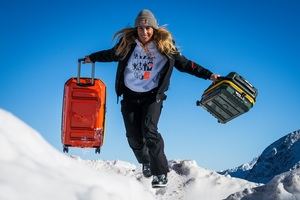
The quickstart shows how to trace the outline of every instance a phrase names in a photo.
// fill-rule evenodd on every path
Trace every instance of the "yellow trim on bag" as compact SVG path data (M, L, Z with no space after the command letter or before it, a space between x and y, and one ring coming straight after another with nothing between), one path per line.
M223 83L227 83L231 86L241 94L245 94L244 98L245 97L246 98L253 104L255 103L255 99L254 99L249 95L245 92L232 82L228 80L224 80L220 81L219 83L217 83L209 89L206 92L205 90L205 94L209 92L215 88Z

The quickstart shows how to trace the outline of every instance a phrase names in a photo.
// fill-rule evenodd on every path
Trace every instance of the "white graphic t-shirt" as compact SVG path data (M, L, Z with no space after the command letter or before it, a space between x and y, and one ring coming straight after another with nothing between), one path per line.
M129 60L124 72L124 80L125 86L133 91L138 92L146 92L151 90L158 86L160 76L160 72L166 63L168 59L158 51L154 42L149 43L144 47L137 39L136 41L137 44Z

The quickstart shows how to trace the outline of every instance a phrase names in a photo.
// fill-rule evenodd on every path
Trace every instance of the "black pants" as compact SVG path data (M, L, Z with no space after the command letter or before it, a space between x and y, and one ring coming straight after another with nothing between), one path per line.
M164 142L162 136L158 132L157 126L161 112L162 106L162 101L156 103L155 95L143 95L133 96L124 94L121 103L121 109L123 117L126 130L126 134L128 142L136 157L139 163L150 163L151 171L153 175L165 174L169 172L167 159L164 152Z

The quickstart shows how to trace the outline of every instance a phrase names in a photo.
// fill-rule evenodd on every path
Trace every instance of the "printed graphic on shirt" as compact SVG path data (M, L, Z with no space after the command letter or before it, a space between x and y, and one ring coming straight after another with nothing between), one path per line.
M135 78L141 80L147 80L151 77L151 73L153 68L153 64L155 57L149 52L147 55L139 53L140 52L134 52L134 56L131 65L132 65L131 67L133 71L134 75Z
M146 49L138 42L128 62L124 72L124 85L133 91L138 92L146 92L158 86L159 81L160 77L160 73L167 61L167 58L161 54L159 52L153 42L148 44Z

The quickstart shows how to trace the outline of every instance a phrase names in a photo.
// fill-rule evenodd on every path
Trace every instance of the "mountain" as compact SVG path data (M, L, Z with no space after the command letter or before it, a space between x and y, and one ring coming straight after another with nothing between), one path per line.
M261 186L249 189L246 189L242 191L235 193L226 198L225 200L300 200L300 168L299 168L281 174L276 176L270 181L266 184Z
M300 129L284 136L267 147L258 158L259 159L254 159L251 163L242 165L237 168L223 171L218 173L225 175L229 174L230 176L235 177L242 178L252 182L261 183L266 183L271 180L274 176L292 170L300 168Z
M256 163L250 171L246 178L246 179L250 181L257 182L266 183L271 180L274 176L290 170L296 169L300 167L300 130L297 130L281 138L273 143L265 149L258 159Z
M218 173L227 176L225 175L229 175L233 177L237 177L240 178L245 179L246 177L249 173L249 172L253 167L256 163L258 159L257 157L255 158L250 162L249 163L245 163L237 167L218 172Z

